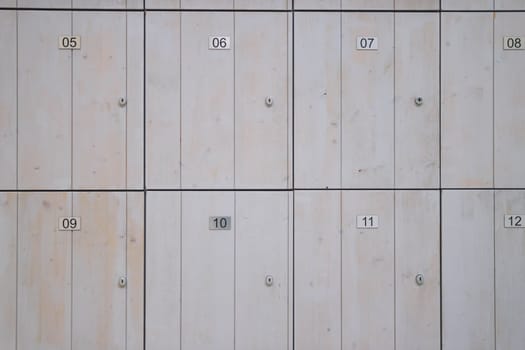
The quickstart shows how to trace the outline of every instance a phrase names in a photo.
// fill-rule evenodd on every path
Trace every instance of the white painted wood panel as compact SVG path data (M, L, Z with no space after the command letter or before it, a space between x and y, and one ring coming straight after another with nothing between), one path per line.
M307 192L295 191L295 211L294 215L295 225L294 239L295 243L295 313L294 317L295 329L295 349L300 350L320 349L327 350L340 350L342 333L341 324L341 200L339 191L311 191Z
M236 229L235 240L236 291L235 322L235 348L240 349L265 350L269 349L282 350L288 349L288 245L289 211L288 192L238 192L235 194L236 202L235 225ZM272 284L267 286L266 276L271 276Z
M75 8L100 9L142 9L143 5L143 0L72 0L73 6Z
M395 303L394 282L394 193L390 191L342 191L342 198L342 293L342 349L394 349L394 324L395 318L394 307ZM379 220L379 227L375 229L358 229L356 219L360 215L377 215Z
M18 7L39 8L71 8L71 0L17 0Z
M17 14L13 11L0 11L0 52L3 52L0 56L0 97L0 163L2 166L0 169L0 188L7 189L16 189L17 181L17 73ZM6 4L0 4L0 6L6 6Z
M181 192L147 192L147 207L146 232L147 236L146 255L146 349L171 349L176 350L180 349L181 275Z
M442 186L447 187L467 187L476 188L493 186L493 22L493 13L442 13L442 48L441 52L442 66L441 70L442 88L441 114L442 150Z
M70 231L58 231L58 218L71 215L71 195L67 193L26 193L19 193L18 216L18 286L17 315L17 350L65 350L71 348L71 252L72 244ZM95 305L86 305L87 308Z
M342 187L347 188L391 188L394 184L394 22L393 13L342 13L342 166ZM378 50L357 50L356 40L358 36L375 37L378 42Z
M286 188L289 182L288 169L288 65L288 56L287 13L245 13L235 13L235 41L234 46L235 56L235 188Z
M494 297L494 192L488 191L444 191L442 195L442 293L443 350L464 349L491 350L495 349Z
M525 2L522 0L495 0L495 9L498 10L524 10L525 8Z
M344 10L394 10L394 0L341 0L341 8Z
M73 117L73 188L89 189L126 188L126 132L127 106L119 106L119 98L126 98L126 14L117 12L74 12L73 17L73 34L81 36L81 50L75 50L73 64Z
M122 192L118 193L104 192L83 192L73 194L73 215L81 217L81 231L73 231L72 258L72 273L73 277L72 286L72 347L79 350L100 348L107 349L126 349L126 288L119 288L119 277L126 277L126 242L127 238L126 209L126 194Z
M445 10L492 10L493 8L494 0L441 0L441 8Z
M179 9L180 7L180 0L145 0L145 5L146 9Z
M181 148L182 186L186 188L231 188L234 184L234 47L229 50L208 50L209 36L229 36L234 44L233 13L223 12L186 12L181 14L181 56L181 89L182 94L181 101Z
M17 193L11 192L4 192L0 194L0 225L1 229L0 236L0 284L2 287L0 290L0 348L7 350L16 350L16 345L17 294L17 253L18 249L17 240L17 224L18 202Z
M292 0L235 0L234 5L235 9L252 9L273 10L286 10L291 8Z
M224 9L233 9L234 0L180 0L182 9L203 9L207 10Z
M231 350L234 345L234 234L235 230L234 215L234 192L182 192L182 295L181 340L181 349L221 350ZM232 218L231 230L209 230L209 216L228 216Z
M0 0L0 7L16 7L16 1L18 0Z
M396 328L396 349L413 350L440 350L440 200L438 191L396 191L395 196L395 234ZM417 274L422 274L424 278L424 284L420 286L415 283Z
M294 150L295 186L299 188L319 188L323 187L337 188L341 187L341 166L340 162L341 152L341 52L341 14L335 13L308 13L295 13L295 58L294 67L295 85L294 139L295 145Z
M148 188L180 188L180 98L181 94L180 87L180 79L181 75L180 66L180 13L168 12L147 12L146 17L147 30L146 35L146 80L147 84L146 93L146 118L147 122L146 131L146 175Z
M439 54L439 13L396 13L395 26L395 186L403 188L437 188L439 184ZM419 96L424 100L422 106L414 103Z
M295 0L294 3L294 8L297 9L326 9L337 10L341 8L341 0Z
M525 335L523 331L525 327L525 305L524 301L525 295L525 251L525 191L496 191L495 196L495 276L496 346L496 350L513 349L521 349L525 344ZM520 215L522 219L520 228L504 228L504 215Z
M521 46L525 49L525 13L497 13L495 16L494 55L495 59L494 64L494 144L495 148L494 165L494 176L495 188L504 187L508 188L515 187L525 188L525 166L521 160L525 146L525 126L523 120L523 111L525 107L525 102L523 98L523 92L525 88L525 71L523 67L525 56L525 50L503 50L504 37L522 36Z
M405 10L435 10L440 9L440 0L395 0L395 8Z
M58 49L58 37L71 34L71 14L67 12L39 11L20 11L18 15L18 178L19 189L68 189L71 185L71 51Z

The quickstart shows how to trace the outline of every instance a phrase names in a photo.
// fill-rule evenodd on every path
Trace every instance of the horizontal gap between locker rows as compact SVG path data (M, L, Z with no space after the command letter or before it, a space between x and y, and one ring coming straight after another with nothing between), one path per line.
M162 192L283 192L306 191L524 191L525 187L517 187L511 188L507 187L477 188L461 188L449 187L438 188L434 187L430 188L412 188L401 187L397 188L292 188L288 189L278 188L241 188L237 189L225 188L203 188L187 189L189 188L179 189L174 188L172 189L163 188L147 189L22 189L18 190L14 189L0 189L0 192L17 192L19 193L44 192L122 192L127 193Z

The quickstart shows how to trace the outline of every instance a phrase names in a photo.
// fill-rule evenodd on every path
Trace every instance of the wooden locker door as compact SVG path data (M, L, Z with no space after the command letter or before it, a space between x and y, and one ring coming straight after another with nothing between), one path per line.
M394 10L394 0L341 0L341 8L344 10Z
M289 201L287 192L236 192L235 197L236 217L235 246L235 265L236 269L235 282L236 289L235 294L235 348L240 349L263 350L271 349L278 350L288 350L288 262Z
M183 12L181 16L181 94L181 163L182 187L187 188L232 188L234 184L234 53L235 47L233 12ZM226 50L209 50L209 39L215 36L230 37L231 48Z
M421 191L395 191L395 225L396 317L396 349L411 350L440 350L441 346L440 326L441 322L440 307L440 200L438 191ZM424 280L417 279L420 274Z
M296 191L294 212L295 228L294 238L295 308L294 323L295 350L341 350L341 224L340 191Z
M218 9L222 10L227 9L233 9L234 0L181 0L181 7L184 9L195 9L214 10Z
M496 327L496 350L515 349L521 349L525 347L525 335L523 331L525 327L525 277L525 191L496 191L495 196L495 293Z
M342 335L343 349L394 349L395 330L394 253L394 191L342 191L342 245L341 249L342 259Z
M291 5L292 1L290 0L235 0L234 5L235 9L263 10L284 10L291 9Z
M471 10L493 10L494 0L441 0L441 8L444 10L454 10L458 11Z
M235 230L234 211L234 192L182 192L182 283L181 349L186 350L192 349L207 350L231 350L234 346L234 234ZM211 221L210 217L231 217L230 230L210 230Z
M17 0L0 0L0 6L3 7L7 7L9 8L16 7Z
M16 0L19 8L27 7L30 8L71 8L71 0Z
M58 231L59 218L71 216L71 194L63 192L57 193L49 193L45 192L35 193L26 192L19 193L18 214L18 259L17 346L17 350L62 350L71 349L71 271L72 231Z
M71 13L50 11L19 11L18 16L18 166L18 184L20 189L69 189L71 185L71 51L58 49L60 35L71 35Z
M294 125L294 166L295 186L299 188L340 188L341 184L340 162L341 148L340 136L341 110L341 85L340 55L341 15L337 13L295 12L294 63L294 116L295 120Z
M395 9L398 10L440 10L440 0L395 0Z
M317 10L315 9L324 10L328 9L333 10L339 10L341 7L341 0L294 0L294 9L302 9ZM299 34L296 30L296 35Z
M498 10L524 10L525 8L525 3L521 0L495 0L495 9Z
M342 188L392 188L394 184L394 27L394 18L392 13L342 13L342 175ZM368 38L377 41L377 50L358 50L362 44L363 37L365 37L365 48L374 45Z
M1 192L0 197L0 283L2 287L0 290L0 348L7 350L16 350L16 346L17 292L17 254L18 250L17 233L18 195L13 192Z
M180 0L145 0L145 5L146 9L179 9L180 7Z
M142 9L143 0L71 0L74 8L100 9Z
M494 350L495 346L494 309L494 198L493 191L460 191L443 191L442 196L442 331L443 350L471 349L482 350Z
M289 152L288 145L288 13L272 13L236 12L235 17L235 159L235 188L286 188L291 181L288 171Z

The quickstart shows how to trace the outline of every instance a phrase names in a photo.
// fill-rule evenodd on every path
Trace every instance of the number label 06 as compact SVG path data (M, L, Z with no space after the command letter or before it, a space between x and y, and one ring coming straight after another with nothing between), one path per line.
M80 45L80 36L60 36L59 39L59 49L73 49L77 50L81 48Z
M231 47L230 41L230 37L228 36L210 36L209 39L209 49L212 50L229 50Z
M209 217L209 230L231 230L231 217L229 216L213 216Z
M376 215L366 215L362 216L356 216L356 227L359 229L374 229L379 228L379 217Z
M59 218L58 229L60 231L80 231L80 222L81 218L79 217L61 217Z
M356 40L357 50L378 50L378 38L376 37L366 37L359 36Z
M525 228L525 222L523 219L525 215L505 215L504 218L504 227L507 228Z

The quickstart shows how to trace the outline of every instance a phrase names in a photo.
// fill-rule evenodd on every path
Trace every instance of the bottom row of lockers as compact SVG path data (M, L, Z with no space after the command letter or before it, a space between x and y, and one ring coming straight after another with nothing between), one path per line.
M344 349L436 349L516 350L525 348L525 229L521 221L525 210L525 191L357 191L235 192L148 192L145 197L142 192L0 193L0 349L144 349L212 350L257 349L339 350Z

